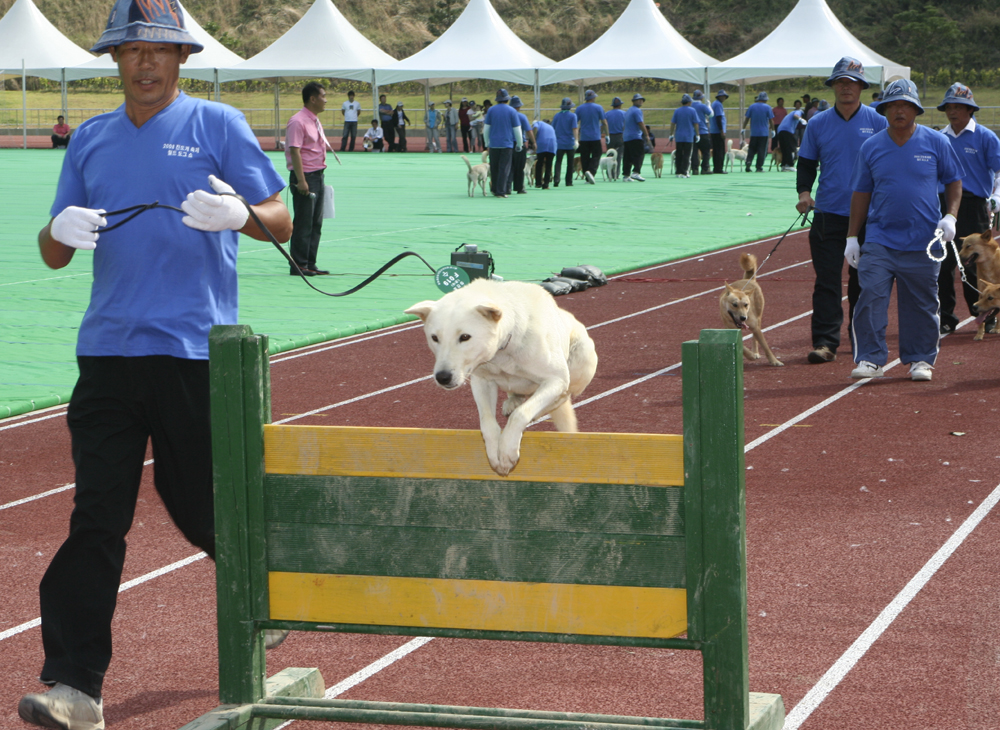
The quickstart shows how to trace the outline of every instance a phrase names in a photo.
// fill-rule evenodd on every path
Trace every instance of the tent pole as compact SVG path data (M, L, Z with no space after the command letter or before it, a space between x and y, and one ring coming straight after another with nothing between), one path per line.
M27 112L26 89L26 77L25 62L22 57L22 100L23 144L23 149L27 149Z
M709 74L708 67L705 67L704 72L704 84L703 91L706 98L709 98L711 90L709 80Z
M274 86L274 118L275 126L274 130L275 134L275 150L280 149L280 110L279 106L280 100L280 91L279 93L280 84L279 80L276 80Z
M578 85L578 106L584 102L584 89L585 79L580 79Z
M221 102L220 84L219 81L218 68L214 68L214 93L216 102Z
M535 68L534 77L534 119L541 119L541 107L539 77L539 70Z
M745 100L745 78L739 81L739 129L743 128L744 117L746 109Z
M67 86L65 68L61 69L61 99L62 115L68 118Z
M379 119L379 126L382 126L381 119L379 112L379 90L376 81L376 74L374 69L372 69L371 85L373 102L373 114L372 119Z

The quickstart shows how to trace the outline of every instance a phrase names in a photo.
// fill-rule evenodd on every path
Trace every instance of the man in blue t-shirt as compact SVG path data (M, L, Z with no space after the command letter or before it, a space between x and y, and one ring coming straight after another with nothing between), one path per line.
M624 145L623 136L625 113L621 108L622 104L622 100L616 96L612 101L612 109L606 113L605 120L607 125L609 141L608 142L608 149L615 149L618 163L613 170L612 180L617 180L624 154Z
M748 124L750 129L749 149L746 160L746 171L750 172L756 156L756 172L763 172L763 166L769 139L774 134L773 119L774 115L771 107L767 104L768 98L767 92L763 91L758 94L755 102L746 110L741 136L744 136Z
M495 98L497 103L491 106L486 114L483 131L485 143L489 151L489 159L491 179L491 191L495 197L506 198L509 193L514 152L522 150L523 142L520 120L517 113L510 105L511 97L506 89L499 89Z
M696 175L701 174L710 174L710 153L712 148L709 130L709 124L714 113L711 107L703 101L704 93L701 89L697 89L692 92L692 108L698 113L698 135L692 150L692 173Z
M645 145L652 145L644 120L641 108L645 100L640 93L634 93L632 100L632 106L625 114L625 119L623 129L624 153L623 170L623 182L636 181L642 182L646 180L640 175L645 153Z
M552 181L552 166L557 147L555 130L548 121L536 120L532 125L536 148L535 179L535 186L544 190L548 189Z
M578 117L572 111L573 106L572 101L569 97L564 97L561 103L560 111L555 114L552 121L552 126L555 131L557 147L553 187L559 187L562 165L565 157L567 166L565 180L565 187L572 186L575 150L579 147L579 128Z
M605 113L603 107L596 103L597 95L594 90L586 90L585 95L585 103L580 105L576 110L579 127L579 152L581 160L581 166L586 182L590 184L595 184L595 176L603 150L602 139L608 136L608 130Z
M520 150L515 151L512 160L512 186L515 193L520 194L526 194L525 182L528 151L529 146L534 145L534 137L527 116L521 112L522 102L517 95L511 97L510 105L516 112L519 120L523 143ZM510 187L507 192L510 194Z
M281 242L289 240L293 222L279 196L284 184L238 110L187 96L178 90L179 65L204 48L186 31L179 4L119 0L94 53L112 52L124 91L124 106L80 124L64 159L50 221L38 235L41 258L53 270L68 266L79 249L94 263L91 299L78 332L77 357L80 374L67 411L75 469L75 503L67 539L53 558L40 585L41 629L45 660L39 679L53 688L47 693L24 695L18 709L22 720L47 727L103 727L102 683L112 656L112 620L149 440L155 456L155 487L184 538L214 557L215 537L209 395L208 334L212 325L237 323L236 259L239 231L266 241L244 204L230 193L235 189ZM150 209L123 227L111 230L108 221L123 208L157 202L182 207L184 216L166 208Z
M916 381L930 381L939 346L939 327L937 286L940 264L927 256L926 248L939 228L944 243L955 239L955 224L962 193L963 167L946 136L914 121L923 111L916 86L910 80L897 80L888 85L877 110L886 116L889 127L862 143L852 178L851 212L845 256L849 264L857 267L861 290L853 321L855 367L851 374L853 378L881 377L888 358L886 336L889 300L894 282L898 282L897 295L900 361L910 365L910 378ZM947 212L942 218L937 190L944 185ZM862 254L857 235L867 218L866 242Z
M781 172L795 171L796 140L796 132L798 127L805 123L803 110L794 110L785 115L778 127L776 137L781 154L782 162Z
M974 233L981 233L990 229L990 213L1000 208L1000 184L996 178L1000 173L1000 141L995 133L977 122L973 115L979 110L974 101L971 88L956 82L948 90L937 110L945 112L949 122L943 131L964 166L965 172L962 181L962 198L957 215L956 236L962 238ZM940 302L941 334L948 334L958 326L959 320L955 313L955 270L957 265L954 247L947 246L947 255L941 266L938 288ZM970 313L975 316L978 312L976 305L978 298L975 266L966 266L967 283L963 285L963 293ZM995 316L985 322L991 332L996 323ZM941 199L942 211L946 203L942 192Z
M726 147L726 119L724 105L724 101L729 95L723 88L716 93L716 100L712 104L713 115L710 122L711 143L714 174L728 174L724 171Z
M798 151L796 187L799 197L795 209L803 215L815 208L809 235L809 246L816 279L812 299L811 335L813 348L806 359L815 365L834 361L840 342L844 315L842 302L844 258L851 203L851 178L857 156L863 142L888 126L885 118L874 109L861 103L861 91L869 86L861 62L845 56L835 66L825 84L833 88L836 97L833 109L816 114L806 127L801 146ZM848 266L848 328L850 334L855 306L860 292L856 268ZM819 181L815 201L811 193L819 169ZM865 228L862 224L858 240L863 244Z
M698 135L699 113L693 108L691 95L683 94L681 100L681 106L674 111L671 121L670 139L676 142L675 159L675 169L677 178L690 178L689 170L694 142Z

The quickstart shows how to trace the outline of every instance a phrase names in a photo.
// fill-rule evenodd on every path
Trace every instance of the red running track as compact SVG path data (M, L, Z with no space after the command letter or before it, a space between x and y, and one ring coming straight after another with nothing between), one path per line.
M995 433L999 336L973 343L969 324L944 340L932 383L912 383L899 364L882 380L859 385L850 380L849 345L833 364L807 365L812 273L805 234L790 235L762 270L769 343L786 367L772 368L763 361L746 364L747 501L751 688L783 695L789 713L788 730L893 729L996 730L1000 713L1000 510L990 508L1000 494L1000 456ZM347 690L341 697L675 717L701 717L700 659L689 652L434 639ZM719 279L740 277L736 251L728 250L632 274L625 280L559 300L591 329L600 357L599 371L577 408L582 431L677 432L681 428L680 344L717 325ZM176 728L217 706L214 573L210 560L197 560L121 592L115 624L115 654L105 686L105 715L109 728ZM72 490L12 504L73 482L63 409L0 421L0 584L7 587L0 604L0 728L20 728L15 707L22 693L35 690L42 659L39 631L29 623L38 616L37 583L67 529ZM308 424L478 428L471 392L440 390L429 378L432 359L417 325L402 326L274 357L272 363L273 419ZM288 666L317 666L332 687L409 641L395 637L295 634L268 657L270 673ZM147 468L125 568L125 580L136 579L195 554L172 526L151 485ZM763 259L774 241L743 246ZM895 316L890 323L890 350L895 350Z

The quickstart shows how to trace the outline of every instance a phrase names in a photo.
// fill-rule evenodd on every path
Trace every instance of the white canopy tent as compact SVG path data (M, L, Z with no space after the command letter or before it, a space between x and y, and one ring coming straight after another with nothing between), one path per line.
M716 64L717 60L705 54L681 36L666 19L652 0L632 0L617 21L599 38L575 55L539 71L539 81L541 85L579 81L586 84L625 78L646 77L667 79L704 85L706 67Z
M870 83L883 85L896 77L909 78L910 69L879 55L856 39L837 18L824 0L800 0L787 17L764 39L744 53L709 67L707 71L707 83L756 83L795 77L828 76L836 62L846 55L860 60L865 68L865 76Z
M27 107L25 81L28 75L62 81L62 107L65 114L66 102L64 69L92 59L92 55L69 40L50 22L42 14L31 0L17 0L0 21L0 78L8 74L17 74L22 77L23 135L23 146L27 147Z
M506 25L488 0L470 0L463 12L443 34L424 49L403 60L386 67L376 68L375 78L378 85L415 80L424 81L426 89L431 86L472 78L480 78L535 86L537 107L538 69L552 65L553 61L526 44Z

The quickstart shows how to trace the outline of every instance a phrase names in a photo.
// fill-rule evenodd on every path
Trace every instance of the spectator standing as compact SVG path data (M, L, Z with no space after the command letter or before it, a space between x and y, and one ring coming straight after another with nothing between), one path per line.
M310 82L302 88L303 109L291 117L286 127L286 166L289 171L294 215L293 229L288 253L305 276L326 275L329 271L317 268L318 248L322 230L325 187L326 151L329 146L318 115L324 111L326 104L326 90L319 82ZM290 275L299 276L299 270L290 266Z
M863 65L853 57L843 57L835 66L825 83L833 88L836 99L834 108L817 116L807 127L798 153L796 187L798 193L797 212L804 214L815 207L809 238L809 244L815 279L812 301L811 334L813 349L808 355L808 362L818 364L834 361L841 341L841 329L844 317L842 300L844 257L851 206L851 178L862 143L888 126L885 117L872 108L861 104L861 91L869 86L865 78ZM848 323L852 322L860 290L857 268L848 267ZM811 194L818 170L819 179L815 201ZM857 233L861 244L865 239L865 228L862 224Z
M492 104L491 100L485 100L480 108L481 115L480 138L480 143L483 150L485 151L487 147L483 133L483 127L485 124L485 119Z
M957 215L956 236L960 238L989 230L991 226L990 213L1000 209L1000 182L996 179L1000 172L1000 141L995 133L986 127L977 123L974 114L979 111L970 88L960 83L955 83L948 89L942 102L937 108L946 114L950 124L942 130L964 167L961 200ZM948 334L957 327L959 320L956 315L955 270L957 264L954 249L949 245L946 249L947 256L941 265L938 287L940 303L940 334ZM975 267L965 266L968 283L963 285L963 292L970 314L977 315L977 280ZM947 210L947 200L941 191L941 211ZM995 316L986 322L988 330L995 322Z
M632 100L632 105L626 113L623 135L624 145L623 181L627 182L634 181L644 182L645 180L640 174L645 155L644 150L644 144L652 145L644 120L641 108L645 100L640 93L634 93Z
M469 132L470 136L472 152L476 152L478 149L482 149L480 143L482 136L482 129L484 122L484 114L477 106L475 102L470 102L468 113L470 128Z
M526 115L521 112L522 102L517 95L511 97L510 105L516 112L520 125L522 137L522 144L520 150L516 149L512 158L512 183L514 192L518 194L526 194L525 175L529 145L534 146L535 142L533 132Z
M372 119L371 126L365 133L363 142L363 146L366 150L378 153L383 152L383 144L384 132L377 119Z
M767 103L769 97L765 91L761 91L746 112L743 127L744 133L749 124L750 130L749 148L746 160L746 171L750 172L756 157L756 172L762 172L769 139L774 134L773 117L773 111Z
M344 126L342 134L342 143L340 151L343 152L347 149L347 142L349 136L350 138L350 151L354 151L357 133L359 116L361 109L360 103L355 101L355 93L352 91L348 91L348 100L343 103L341 111L344 119Z
M439 134L439 125L441 121L441 115L435 110L435 102L429 102L427 110L425 112L424 119L426 138L426 148L429 153L441 152Z
M710 127L714 174L727 174L724 168L725 164L726 144L726 134L727 130L724 101L729 95L723 88L716 93L716 100L712 104L713 115Z
M698 130L692 151L692 174L711 174L710 165L711 141L709 130L709 123L714 113L709 105L704 102L704 92L700 89L695 89L691 95L692 101L691 107L698 113Z
M810 121L815 114L819 112L820 108L821 100L819 99L812 99L807 106L805 113L806 121Z
M508 196L511 184L511 169L514 152L522 150L523 142L520 121L517 113L509 104L511 98L506 89L501 88L496 95L496 104L490 107L485 119L484 128L484 140L489 151L491 186L494 196L504 198Z
M795 133L797 146L801 146L803 136L805 129L805 125L799 125L797 128ZM805 110L800 99L796 99L793 104L793 111L799 110L803 111L803 119Z
M879 91L872 94L872 100L869 105L874 108L878 108L877 107L882 98L882 93L883 92Z
M597 93L588 89L585 93L585 103L579 106L576 111L579 127L579 152L582 170L587 183L595 185L595 177L603 150L602 139L608 136L608 129L605 112L602 106L596 103Z
M864 142L855 163L846 255L849 264L857 266L861 290L852 324L855 345L853 378L881 377L889 355L886 340L890 294L895 281L897 292L900 361L910 365L910 378L915 381L930 381L939 346L939 306L937 290L940 264L927 256L926 247L940 228L945 242L953 240L962 191L962 165L945 135L915 122L923 111L915 83L901 79L889 84L877 110L886 116L889 127ZM941 217L938 185L944 185L947 212ZM866 240L862 254L857 237L867 217Z
M681 178L689 178L692 152L698 132L699 122L701 116L693 106L691 96L683 93L680 106L674 112L671 120L670 139L676 142L675 161L676 177Z
M776 104L772 109L773 115L774 113L773 124L776 131L787 115L788 111L784 106L784 99L780 97L776 100ZM778 137L776 133L771 143L770 148L772 152L778 148Z
M552 125L556 133L557 147L553 187L558 187L560 179L563 160L566 159L567 166L565 180L566 187L573 186L574 162L575 151L579 145L579 128L577 115L572 112L573 103L569 97L564 97L561 103L561 109L553 118Z
M406 126L412 122L405 113L403 102L398 102L393 115L393 126L398 140L396 144L396 151L403 152L407 152Z
M535 178L535 186L547 190L552 180L552 167L557 148L556 135L554 128L547 121L536 120L532 126L535 139L536 149Z
M617 163L612 180L618 180L620 168L623 162L624 150L623 134L625 113L621 108L622 104L622 100L616 96L612 101L612 109L606 113L605 118L607 126L609 138L608 143L608 149L615 149L616 153Z
M387 101L386 95L382 94L379 98L380 101L378 111L380 124L383 131L383 136L388 151L395 151L395 130L393 108Z
M449 153L455 153L459 152L457 140L459 117L458 110L454 108L451 99L447 99L444 103L446 108L443 114L446 136L446 148Z
M61 147L65 148L68 147L71 135L71 129L65 122L64 116L58 115L56 124L53 128L53 133L51 136L52 145L53 149Z
M458 111L460 128L462 137L464 153L469 153L470 149L471 129L469 115L469 103L468 99L463 97L460 102L460 106ZM473 139L472 144L473 150L475 147L475 143Z

